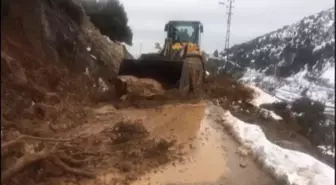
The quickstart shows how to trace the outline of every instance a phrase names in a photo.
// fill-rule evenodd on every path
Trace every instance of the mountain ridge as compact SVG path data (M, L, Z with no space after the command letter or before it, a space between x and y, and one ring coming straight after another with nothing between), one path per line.
M334 42L335 44L334 33L335 29L334 8L330 8L313 15L307 16L291 25L286 25L274 31L270 32L244 43L232 46L229 50L229 56L221 52L221 58L224 59L229 57L230 61L238 65L242 68L251 68L264 73L267 75L274 75L276 72L279 77L288 77L304 70L305 66L308 67L309 75L314 78L323 76L323 72L330 66L334 66L335 50ZM222 61L222 65L216 66L223 72L234 67L227 62L225 66Z
M215 57L214 55L209 58L206 68L210 73L217 74L223 73L233 75L241 81L258 87L274 97L279 101L289 104L298 100L308 99L317 101L324 106L323 110L326 120L318 122L319 126L315 128L314 132L319 132L331 138L334 138L335 92L335 12L333 7L315 14L307 16L299 21L263 35L244 43L232 46L226 53L222 52L219 56ZM325 132L324 128L328 128L332 133Z

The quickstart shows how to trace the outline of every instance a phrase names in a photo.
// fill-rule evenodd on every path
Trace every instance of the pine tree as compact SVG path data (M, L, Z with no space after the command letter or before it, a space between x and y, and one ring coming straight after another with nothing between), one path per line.
M214 57L219 57L219 53L218 50L215 50L213 54Z
M127 14L122 4L117 0L107 0L102 2L98 2L89 0L81 0L86 13L90 18L92 23L99 29L102 34L108 36L111 40L116 41L123 42L129 45L133 45L132 44L133 33L131 29L128 25L128 19Z

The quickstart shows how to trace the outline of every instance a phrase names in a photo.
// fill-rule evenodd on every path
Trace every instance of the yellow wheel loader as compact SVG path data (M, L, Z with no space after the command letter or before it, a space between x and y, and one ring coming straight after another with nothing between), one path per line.
M159 53L151 53L143 54L137 59L124 59L120 65L118 75L131 75L140 78L149 78L153 79L161 84L163 88L168 89L177 88L184 92L194 92L203 82L205 77L204 58L202 54L203 53L200 48L200 37L203 32L203 25L198 21L169 21L165 26L164 30L167 34L164 45Z

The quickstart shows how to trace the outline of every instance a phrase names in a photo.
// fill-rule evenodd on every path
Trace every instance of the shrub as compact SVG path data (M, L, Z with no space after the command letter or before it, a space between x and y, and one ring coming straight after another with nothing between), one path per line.
M329 121L324 113L325 105L319 101L315 101L305 97L303 97L294 101L291 106L291 110L294 114L297 120L298 124L302 127L304 132L310 139L314 144L319 145L334 145L334 124Z
M9 0L1 0L1 20L6 16L7 16L9 12L9 8L10 4L9 5Z

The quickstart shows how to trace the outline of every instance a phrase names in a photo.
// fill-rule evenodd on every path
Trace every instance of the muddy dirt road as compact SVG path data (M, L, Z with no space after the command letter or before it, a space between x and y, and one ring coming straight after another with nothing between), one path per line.
M119 182L127 184L141 185L156 184L161 185L176 184L186 184L215 185L219 184L242 185L258 184L259 185L272 185L277 184L267 173L260 169L250 157L247 149L237 144L225 130L210 113L205 102L201 102L193 104L166 105L150 109L133 109L129 108L120 110L116 110L111 106L105 106L94 109L93 114L94 119L90 120L80 128L76 128L76 133L82 135L90 135L89 138L94 138L94 144L88 144L87 140L92 140L87 138L85 142L77 145L80 149L82 144L85 150L100 152L103 156L99 162L90 168L98 176L94 179L86 180L80 180L79 184L91 185L96 184L107 184ZM169 141L166 143L172 143L167 151L163 152L158 147L154 148L158 152L151 156L144 155L138 156L133 153L136 148L149 148L153 145L147 142L153 140L140 139L126 147L116 148L121 151L121 156L111 149L111 143L107 142L104 136L117 123L123 120L130 120L143 125L149 135L148 137L157 141ZM59 182L60 184L75 184L68 181ZM73 130L68 132L73 135ZM103 155L109 151L109 155ZM130 157L124 157L131 153Z
M239 185L248 185L253 184L268 185L275 184L274 180L269 177L270 176L260 169L249 156L247 149L238 145L224 129L216 121L207 108L205 104L199 104L185 107L189 110L198 110L195 112L200 114L185 115L182 117L187 117L191 116L195 118L199 118L199 115L203 115L201 119L195 120L194 127L199 128L196 132L196 137L186 143L189 146L186 153L181 162L173 161L152 171L141 177L141 179L133 183L135 185L137 184L142 185L152 184L169 185L185 184L216 185L222 184ZM180 132L181 136L178 136L185 138L194 133L188 132ZM172 124L169 126L175 126L177 130L184 127L181 125L176 125ZM180 108L182 108L186 105L181 105Z

